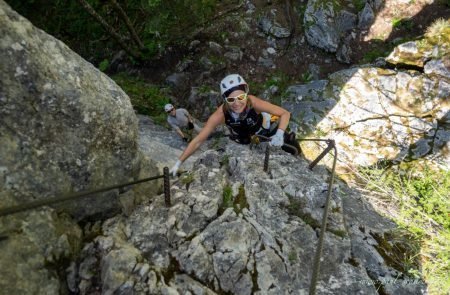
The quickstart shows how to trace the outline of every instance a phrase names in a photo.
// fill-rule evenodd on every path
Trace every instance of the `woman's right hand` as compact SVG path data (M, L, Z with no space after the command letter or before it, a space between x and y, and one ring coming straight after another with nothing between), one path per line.
M171 173L174 177L176 176L179 169L182 163L180 160L177 160L177 161L174 166L170 169L169 173Z

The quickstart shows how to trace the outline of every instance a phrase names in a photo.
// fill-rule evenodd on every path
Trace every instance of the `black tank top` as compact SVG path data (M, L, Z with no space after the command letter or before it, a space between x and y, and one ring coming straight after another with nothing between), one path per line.
M226 125L230 130L232 134L232 139L244 144L250 143L250 138L260 129L262 125L263 119L262 115L257 113L252 107L246 107L243 114L242 114L235 120L229 111L224 110L225 122Z

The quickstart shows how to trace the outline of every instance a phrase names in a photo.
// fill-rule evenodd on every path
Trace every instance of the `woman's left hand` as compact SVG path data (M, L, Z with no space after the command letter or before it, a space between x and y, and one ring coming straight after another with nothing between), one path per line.
M283 146L284 142L284 131L282 129L278 129L275 135L274 134L271 138L270 144L273 146L279 147Z

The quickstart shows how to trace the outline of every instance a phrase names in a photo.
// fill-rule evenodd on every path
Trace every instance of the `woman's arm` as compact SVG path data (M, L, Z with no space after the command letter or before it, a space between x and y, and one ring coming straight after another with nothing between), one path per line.
M250 99L253 107L258 113L262 112L266 112L280 117L278 127L278 129L285 131L289 123L290 117L290 112L289 112L285 109L279 106L275 105L251 95L249 95L249 99Z
M222 107L221 105L209 118L205 125L201 130L199 134L192 140L183 152L181 156L179 157L179 161L183 162L197 150L201 145L215 129L216 127L225 122L225 119Z

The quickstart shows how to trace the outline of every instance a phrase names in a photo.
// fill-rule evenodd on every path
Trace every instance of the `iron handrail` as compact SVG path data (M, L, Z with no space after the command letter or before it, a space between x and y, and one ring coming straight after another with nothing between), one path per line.
M311 279L309 294L314 295L316 291L316 287L320 268L320 258L322 253L324 236L326 230L329 207L330 202L332 193L332 187L334 182L335 172L337 160L337 149L334 140L327 140L328 145L327 147L322 154L317 157L316 160L319 159L319 160L325 156L324 152L328 153L332 148L334 151L334 156L331 175L330 180L328 186L328 193L325 205L322 221L320 234L317 248L314 260L313 267L313 273ZM313 164L314 160L310 165Z
M164 174L146 178L134 181L111 186L106 187L89 191L85 191L67 195L65 196L56 197L38 200L27 203L5 208L0 208L0 217L32 209L43 206L62 202L79 198L87 197L114 189L122 188L128 186L137 184L162 178L164 178L164 186L165 202L166 206L170 206L170 183L169 170L168 166L163 168Z
M324 237L326 230L329 207L330 199L331 201L332 187L334 182L335 172L337 160L337 150L336 145L334 140L330 139L299 139L296 141L307 141L326 142L327 146L321 154L309 164L308 168L311 170L316 166L321 159L333 149L334 153L332 169L330 180L328 184L328 192L327 196L323 215L322 219L321 228L319 239L313 263L313 271L310 286L309 295L315 295L318 278L320 270L320 259L322 254ZM265 153L264 166L264 171L267 172L270 153L270 145L267 145ZM264 139L268 139L270 138L260 135L255 135ZM291 148L296 148L293 146L285 143L284 146L287 146Z

